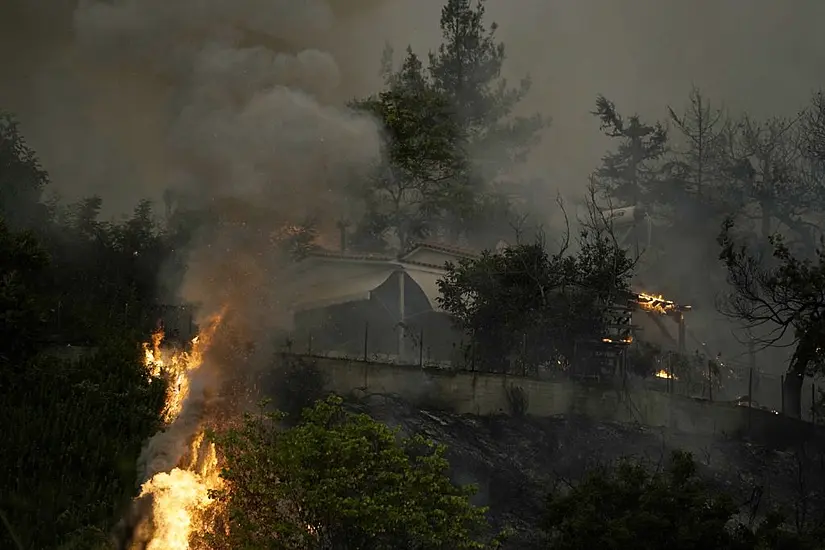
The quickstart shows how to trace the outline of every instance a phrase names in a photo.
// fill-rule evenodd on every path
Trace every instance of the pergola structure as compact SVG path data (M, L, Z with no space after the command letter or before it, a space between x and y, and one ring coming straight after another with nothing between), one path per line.
M387 314L386 321L394 325L397 341L395 352L400 356L405 356L406 327L418 317L435 312L444 314L437 301L439 294L437 282L446 272L445 263L477 257L474 252L432 243L417 243L400 255L357 254L344 251L314 251L290 268L285 274L286 307L295 317L304 312L367 301L378 301Z

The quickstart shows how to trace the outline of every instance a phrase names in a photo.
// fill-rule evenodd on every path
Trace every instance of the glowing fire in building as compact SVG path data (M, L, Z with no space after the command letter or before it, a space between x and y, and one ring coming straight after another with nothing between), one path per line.
M654 374L658 378L674 380L678 380L678 378L673 374L663 369L661 369Z
M641 308L645 310L659 313L665 315L677 309L677 304L673 301L664 298L661 294L657 295L642 292L637 295L637 302Z

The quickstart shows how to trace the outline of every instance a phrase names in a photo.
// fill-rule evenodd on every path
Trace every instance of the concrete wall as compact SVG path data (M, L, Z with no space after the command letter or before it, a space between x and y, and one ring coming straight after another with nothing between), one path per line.
M608 421L633 422L652 427L658 427L699 434L735 437L748 434L757 439L766 439L773 446L784 447L802 439L806 440L823 431L820 427L765 411L689 398L649 389L640 388L621 391L610 385L587 384L568 380L540 380L489 374L460 372L319 357L315 359L320 370L325 373L327 389L342 394L357 392L394 394L411 402L452 410L458 413L481 415L512 412L507 388L519 387L523 391L527 402L527 414L538 416L577 414Z

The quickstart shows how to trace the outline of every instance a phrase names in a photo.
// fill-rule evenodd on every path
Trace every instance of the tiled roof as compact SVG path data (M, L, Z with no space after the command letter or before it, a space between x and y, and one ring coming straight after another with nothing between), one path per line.
M423 242L414 242L401 257L404 258L421 249L428 249L436 251L443 252L454 255L473 258L478 256L478 252L472 250L439 243L422 241Z

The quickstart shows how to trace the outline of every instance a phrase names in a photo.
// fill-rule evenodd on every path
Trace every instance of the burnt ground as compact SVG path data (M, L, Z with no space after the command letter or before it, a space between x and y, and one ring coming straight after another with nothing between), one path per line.
M707 437L648 428L638 425L594 421L585 417L517 418L503 415L482 417L416 408L392 396L371 395L359 399L351 406L407 433L418 433L446 445L455 480L460 483L475 483L479 488L475 503L490 507L491 522L498 527L508 525L516 531L507 546L511 548L540 547L539 524L546 494L555 484L576 482L589 468L632 456L654 468L660 467L674 449L682 449L694 453L702 475L708 482L738 499L746 513L756 509L760 514L771 507L781 507L793 522L798 517L814 518L824 506L825 456L808 443L779 452L747 441Z

